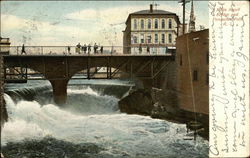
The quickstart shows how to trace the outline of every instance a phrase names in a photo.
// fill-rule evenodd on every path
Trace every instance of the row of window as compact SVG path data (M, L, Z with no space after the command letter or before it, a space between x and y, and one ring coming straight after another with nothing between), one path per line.
M138 29L138 26L137 25L139 20L140 24L140 29L145 29L144 23L144 19L138 20L139 19L134 19L134 29ZM152 25L151 19L147 19L147 29L152 29ZM154 29L158 29L159 28L158 21L160 19L154 19L154 27L153 27ZM161 29L165 29L165 19L161 19ZM168 28L171 29L172 29L172 20L170 19L168 19Z
M159 42L164 43L165 43L165 34L161 34L161 38L160 36L161 40L160 38L161 41L159 41L158 36L158 34L155 34L154 37L154 42L152 41L152 37L151 35L147 35L146 40L145 42L144 38L144 34L141 34L140 37L140 41L138 41L138 37L137 36L133 36L133 42L131 43L153 43L158 44ZM172 43L172 34L168 34L168 42L171 43Z

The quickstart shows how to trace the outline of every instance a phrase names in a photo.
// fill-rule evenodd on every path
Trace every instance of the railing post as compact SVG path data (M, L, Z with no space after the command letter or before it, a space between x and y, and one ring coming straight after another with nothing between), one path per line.
M43 46L41 46L41 53L43 56Z

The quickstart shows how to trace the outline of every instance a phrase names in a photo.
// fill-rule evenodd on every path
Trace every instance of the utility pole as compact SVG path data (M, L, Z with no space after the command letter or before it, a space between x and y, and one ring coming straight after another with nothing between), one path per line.
M183 34L185 34L185 4L191 1L189 0L179 0L178 4L179 3L182 3L183 7L183 25L182 23L183 27Z
M185 33L185 5L186 1L185 3L186 0L182 0L183 4L183 36Z

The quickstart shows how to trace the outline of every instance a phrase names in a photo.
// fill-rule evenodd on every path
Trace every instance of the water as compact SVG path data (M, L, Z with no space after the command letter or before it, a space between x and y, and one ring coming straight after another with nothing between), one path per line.
M132 115L128 115L120 112L118 106L119 98L111 95L106 95L101 91L86 85L81 85L79 81L71 81L68 87L68 100L64 108L60 108L54 104L50 97L47 93L39 92L37 100L29 101L21 99L15 102L9 95L5 94L5 98L7 106L7 110L9 115L9 122L5 123L2 133L2 138L1 142L3 147L9 142L17 143L34 139L38 141L43 139L49 136L57 140L61 140L69 142L73 144L90 143L95 144L103 149L96 154L89 157L138 157L153 158L162 157L166 158L181 157L207 157L208 149L208 142L199 136L196 141L183 139L186 135L186 126L182 124L171 123L163 120L155 119L146 116ZM125 81L105 81L107 85L113 84L118 85L129 85L132 83ZM23 89L20 86L8 85L7 88L12 90ZM27 83L31 85L29 88L38 88L35 84ZM49 86L48 82L44 82L43 85ZM127 89L120 90L125 94ZM95 81L88 81L89 85ZM48 98L46 102L44 98ZM101 84L105 83L99 81Z

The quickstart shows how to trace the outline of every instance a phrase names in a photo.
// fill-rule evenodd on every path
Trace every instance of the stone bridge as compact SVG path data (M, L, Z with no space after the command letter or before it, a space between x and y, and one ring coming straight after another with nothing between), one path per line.
M54 55L4 55L5 79L7 82L7 78L6 69L16 67L28 68L38 72L42 74L45 79L49 80L53 88L53 92L54 100L57 104L61 104L65 103L67 96L67 84L70 79L77 73L82 70L86 71L86 79L91 79L91 68L104 67L108 68L104 75L106 79L112 79L119 70L127 74L131 78L138 78L143 84L144 88L150 88L154 87L161 88L162 84L162 79L166 78L166 74L163 73L168 68L169 63L174 62L174 56L168 55L121 55L107 55L101 54L99 55L80 55L76 56Z

